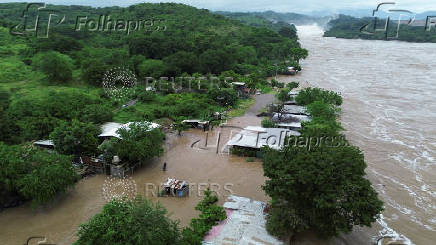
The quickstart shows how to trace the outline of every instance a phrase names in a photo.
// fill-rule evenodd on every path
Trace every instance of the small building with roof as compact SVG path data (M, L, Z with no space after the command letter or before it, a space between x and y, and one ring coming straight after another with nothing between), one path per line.
M108 123L104 123L101 127L101 132L103 132L97 136L100 138L105 138L103 139L112 138L116 138L121 139L121 137L117 132L119 129L124 128L128 130L130 129L129 126L136 122L129 122L124 124L113 122L106 122ZM156 128L160 128L160 125L156 123L150 122L137 122L142 124L146 124L149 126L149 130L155 129Z
M34 142L33 141L33 145L43 148L48 149L54 149L54 145L55 146L52 140L39 140Z
M292 105L291 105L287 104L289 105L284 105L283 108L282 113L296 114L301 115L307 115L307 112L305 107L304 106Z
M231 82L232 86L236 91L238 93L238 97L247 97L249 96L251 91L246 85L244 82Z
M253 244L260 245L280 245L285 244L277 238L269 234L266 229L266 218L267 204L263 202L249 199L244 197L229 195L227 200L223 205L227 218L212 228L204 238L202 244L205 245L219 245L226 244L249 245Z
M297 131L281 128L266 128L255 126L248 126L232 137L227 143L227 147L230 149L235 147L238 148L243 148L256 149L258 150L264 146L270 147L274 149L281 149L285 142L285 136L300 136L301 134Z

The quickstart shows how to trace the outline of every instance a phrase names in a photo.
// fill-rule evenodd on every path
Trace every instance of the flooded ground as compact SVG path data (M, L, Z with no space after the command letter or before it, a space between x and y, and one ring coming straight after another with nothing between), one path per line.
M299 81L305 86L311 84L340 92L344 98L342 122L349 140L363 150L368 164L367 174L386 206L382 219L372 228L356 228L352 234L328 241L319 240L312 234L304 234L298 237L295 244L371 244L372 240L381 234L387 234L401 236L412 243L425 245L434 244L436 217L436 182L435 159L436 85L434 78L436 74L436 44L428 44L323 38L319 27L299 27L301 42L311 55L303 63L304 71L293 77L279 76L280 81ZM133 176L137 193L162 203L184 226L198 213L193 209L201 198L198 194L198 186L202 191L208 184L218 191L221 204L229 193L263 201L269 200L261 188L265 180L261 162L247 162L245 158L230 156L220 151L232 132L248 125L260 125L261 118L255 116L266 104L272 102L273 94L258 95L256 104L250 108L244 116L232 119L227 123L236 127L216 129L208 137L208 147L205 147L206 134L199 130L191 130L182 136L172 135L168 136L165 155L137 171ZM23 244L29 236L36 235L46 236L50 242L58 244L70 244L74 241L78 226L100 211L105 202L102 193L102 187L107 179L105 174L82 179L71 191L61 196L47 207L32 210L29 204L3 211L0 215L0 235L2 244ZM157 186L168 177L182 179L194 184L191 189L191 196L187 198L157 197ZM221 130L220 146L215 147L217 136ZM162 171L162 164L167 161L167 172Z
M273 94L256 95L256 103L248 110L244 116L230 120L226 123L235 127L218 128L209 134L207 146L205 148L206 133L200 130L192 129L180 136L173 134L168 135L166 145L166 152L162 157L137 171L132 177L133 181L126 184L136 184L137 193L159 202L170 212L172 218L180 220L182 226L189 224L190 220L199 214L193 209L201 199L202 190L208 187L217 192L222 204L225 200L227 195L231 194L249 197L256 200L267 201L268 199L261 188L265 181L261 161L247 162L246 158L231 156L221 151L231 134L239 131L238 127L244 127L250 125L260 125L261 118L255 116L266 104L272 102ZM58 244L70 244L76 240L75 234L79 225L100 211L105 202L101 189L108 179L106 175L99 175L82 179L74 188L47 207L32 210L29 204L14 208L4 210L0 215L0 222L3 226L0 230L1 244L23 244L29 236L37 235L46 236L50 242ZM190 197L185 198L169 197L157 197L158 187L168 177L175 178L188 181L191 185ZM167 171L162 171L163 162L167 162ZM220 145L216 147L218 133L220 136Z
M370 244L366 239L382 233L395 235L395 231L409 239L411 243L426 245L435 244L436 238L436 125L436 44L426 44L389 41L352 40L331 38L323 38L321 29L315 26L304 26L298 28L301 43L309 52L309 56L303 63L304 71L291 78L282 78L283 81L295 80L302 82L308 82L313 85L340 92L344 98L341 120L349 140L363 150L368 165L367 174L385 204L382 220L372 229L364 229L342 239L352 244Z

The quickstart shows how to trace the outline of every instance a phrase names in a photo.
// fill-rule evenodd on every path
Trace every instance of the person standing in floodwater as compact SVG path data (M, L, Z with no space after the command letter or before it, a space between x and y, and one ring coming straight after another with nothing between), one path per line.
M168 163L164 162L163 169L163 171L166 171L167 164Z

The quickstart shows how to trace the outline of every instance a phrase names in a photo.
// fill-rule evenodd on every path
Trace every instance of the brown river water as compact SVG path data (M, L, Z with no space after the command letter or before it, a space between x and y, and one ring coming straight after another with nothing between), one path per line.
M366 173L386 205L382 217L373 229L368 229L346 236L347 240L354 239L359 242L362 238L382 234L390 234L410 243L426 245L436 244L436 91L436 44L432 43L425 44L390 41L351 40L322 37L322 30L316 26L300 26L298 30L302 45L309 50L310 55L303 63L304 70L291 80L307 82L312 85L340 92L344 98L341 120L348 139L363 150L368 167Z
M320 240L312 234L299 235L294 244L371 244L379 235L390 235L412 244L435 245L436 205L436 173L435 169L436 135L436 84L434 78L436 74L436 44L416 44L410 43L323 38L321 30L315 26L299 27L301 42L311 55L303 62L304 71L293 77L279 75L278 80L287 82L298 81L305 87L309 84L340 92L344 98L341 120L349 140L363 150L368 164L367 175L385 203L383 217L371 228L356 228L354 232L328 241ZM163 156L137 171L127 183L135 183L137 193L159 202L169 210L172 218L180 220L181 225L187 225L192 218L199 214L193 209L201 198L198 192L209 186L218 192L221 204L227 195L233 194L263 201L269 200L261 188L264 179L261 161L247 162L246 158L231 156L220 150L232 133L239 129L229 127L214 130L208 137L208 147L205 147L206 134L199 130L192 129L180 136L172 134L167 136L166 151ZM103 187L108 179L104 174L83 179L73 189L45 207L33 209L27 204L0 212L0 244L22 244L32 235L46 236L48 241L57 244L70 244L75 241L78 226L100 211L106 201L103 195ZM186 180L191 184L190 198L156 197L157 188L168 177ZM240 127L260 124L261 119L255 116L274 97L270 94L256 96L256 104L249 109L244 116L232 119L226 124ZM221 132L218 154L216 144L218 132ZM167 162L167 172L162 171L163 162Z

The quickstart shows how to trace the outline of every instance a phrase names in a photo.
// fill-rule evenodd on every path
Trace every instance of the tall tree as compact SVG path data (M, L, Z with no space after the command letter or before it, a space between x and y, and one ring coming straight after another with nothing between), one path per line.
M148 59L149 60L145 60L138 65L138 71L141 79L145 79L147 77L152 77L157 79L165 75L168 69L168 67L162 60L158 60Z
M70 122L63 122L50 134L50 138L54 142L55 148L59 153L71 155L72 154L87 154L91 155L97 152L98 141L97 137L100 132L100 129L92 123L84 123L74 119Z
M198 58L195 53L191 52L181 51L179 51L167 57L163 60L168 64L168 69L172 71L174 70L176 74L178 74L182 72L182 71L191 74L195 72L197 68L198 64Z
M0 141L9 142L14 138L16 138L14 136L13 129L16 128L15 121L11 119L8 110L10 103L10 94L7 90L0 89Z
M121 140L113 140L110 155L117 155L122 159L120 160L126 161L131 164L143 163L151 159L156 156L160 156L163 152L162 144L164 136L160 129L151 129L149 123L145 122L136 123L130 124L128 128L122 128L118 130Z
M55 51L49 51L47 52L38 54L33 61L34 66L41 70L47 77L48 81L52 83L65 83L71 81L72 77L73 63L72 59L68 56Z
M236 102L238 98L237 93L233 88L224 88L220 89L212 89L208 91L208 97L214 100L218 103L223 106L233 106Z
M297 38L297 33L295 27L296 26L285 26L283 27L277 32L281 35L285 37L292 38Z
M94 216L86 223L81 225L78 232L79 239L73 244L78 245L92 244L99 245L113 244L117 245L132 244L157 245L178 244L180 239L180 232L178 228L178 223L172 220L168 217L166 209L159 204L153 204L150 200L138 198L132 201L125 201L113 200L105 205L102 211Z
M295 48L291 48L290 53L291 51L291 57L297 62L298 62L302 59L303 59L307 58L308 54L308 52L307 50L302 48L297 47Z
M267 228L270 233L280 236L287 235L290 231L299 232L310 229L314 230L323 236L334 236L342 232L349 233L355 225L364 226L371 226L383 209L383 203L379 200L376 192L372 187L370 182L365 177L365 164L363 154L358 148L350 146L336 147L315 147L311 150L289 144L280 151L269 149L264 149L263 165L265 174L268 178L263 188L272 199L272 211L268 217Z
M276 98L282 103L286 102L287 101L291 100L291 96L289 95L290 89L286 88L279 90L279 93L276 94Z
M54 199L57 194L67 191L69 187L73 186L77 179L77 175L71 164L71 157L37 149L33 146L21 145L8 146L0 142L0 157L3 161L0 161L0 186L2 190L0 194L4 194L4 190L9 195L12 193L16 193L24 199L31 200L33 204L45 204ZM0 206L2 206L2 201L8 198L0 197Z

